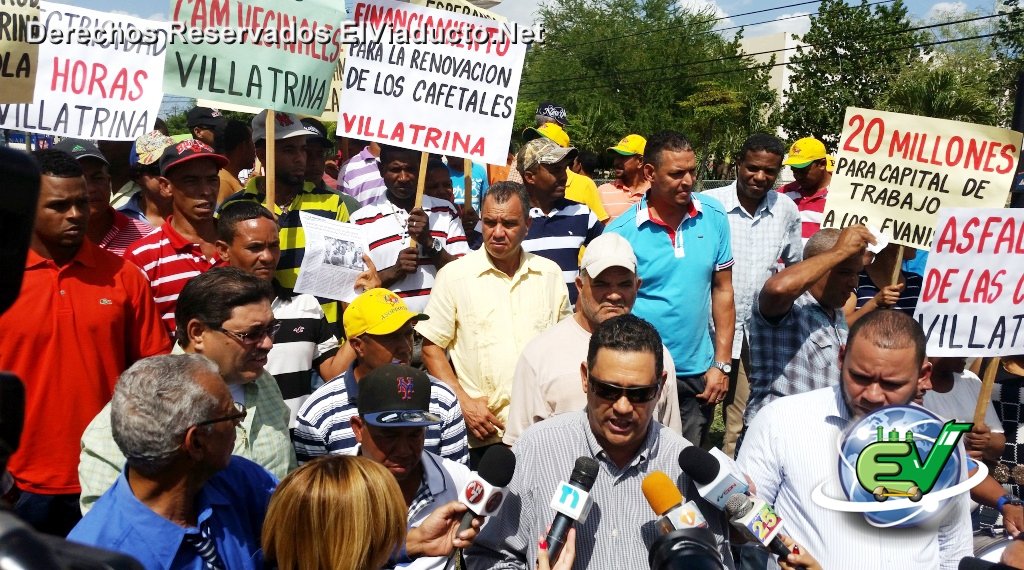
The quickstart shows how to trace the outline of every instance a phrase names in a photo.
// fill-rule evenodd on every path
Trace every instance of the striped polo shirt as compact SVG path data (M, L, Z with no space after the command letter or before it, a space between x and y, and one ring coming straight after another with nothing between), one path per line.
M363 205L373 204L384 199L386 188L379 169L379 159L370 152L368 146L344 164L340 178L339 190L355 198Z
M291 296L279 295L272 303L273 317L282 325L275 337L265 368L275 378L290 412L289 427L295 427L298 410L312 392L313 370L337 353L339 343L316 298L310 295L300 294Z
M386 199L381 202L363 207L351 216L352 222L363 227L374 265L380 270L394 266L397 262L399 253L409 246L409 235L407 231L408 212ZM446 251L453 256L460 257L470 251L459 215L451 202L423 195L422 208L427 215L431 234L434 239L441 240ZM430 256L425 253L424 243L420 245L417 272L408 275L387 288L404 299L410 310L421 313L425 308L433 285L437 270Z
M923 284L923 278L915 273L903 272L905 285L894 308L913 318ZM880 289L871 279L866 272L862 271L859 275L859 281L856 293L857 297L856 308L861 308L878 294Z
M275 204L273 209L280 227L280 240L281 254L275 275L277 282L288 291L293 290L297 280L305 250L305 236L300 219L299 212L305 212L329 219L344 222L349 221L349 212L338 194L325 189L317 188L314 183L305 182L302 191L297 194L284 210ZM258 190L257 184L262 185L263 177L252 177L248 181L244 190L231 196L222 204L221 208L234 201L246 199L265 202L265 193ZM330 324L337 323L339 314L336 300L317 297Z
M792 199L800 212L802 225L802 239L804 243L819 230L824 218L824 209L829 188L823 188L810 196L804 196L798 183L794 181L779 188L779 192Z
M174 315L178 296L189 280L213 267L227 264L217 256L210 260L204 256L199 244L189 242L173 228L173 215L168 217L164 224L132 244L128 249L124 257L141 268L147 277L161 318L173 338L175 330Z
M578 274L580 250L603 232L604 226L590 208L582 204L563 198L555 203L551 211L546 214L539 208L535 207L530 208L531 225L522 246L525 251L547 258L555 262L562 271L567 286L570 303L575 304L578 292L575 285L575 279Z
M359 447L351 426L351 418L357 415L358 383L354 377L354 365L343 376L318 388L307 400L300 409L296 428L292 432L292 438L298 460L300 464L322 455L332 454L355 455ZM426 427L424 450L464 465L468 460L468 448L466 427L457 397L450 388L434 377L430 377L431 389L428 411L441 417L443 423Z
M114 214L113 223L110 229L97 245L101 248L114 254L123 257L130 246L153 230L150 225L132 218L117 210L113 210Z

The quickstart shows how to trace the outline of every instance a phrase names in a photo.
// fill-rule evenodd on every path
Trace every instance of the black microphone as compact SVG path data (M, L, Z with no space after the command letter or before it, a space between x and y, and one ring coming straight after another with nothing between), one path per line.
M986 561L980 558L970 557L963 557L958 564L958 570L1013 570L1014 567L999 563Z
M584 522L592 503L589 493L599 472L599 465L595 458L584 456L577 459L570 477L569 482L561 482L555 492L550 505L557 513L546 538L550 562L554 563L566 541L567 533L575 522Z
M482 457L476 474L464 486L460 495L460 500L470 508L463 516L458 532L461 532L471 527L472 521L476 516L490 516L498 510L505 496L504 489L512 479L515 468L516 460L514 453L507 447L503 445L494 445L489 448Z
M681 451L679 458L679 463L682 470L696 483L698 492L701 496L719 509L724 511L728 498L737 493L748 493L749 487L746 482L732 474L729 468L722 465L722 461L713 454L697 446L688 446Z

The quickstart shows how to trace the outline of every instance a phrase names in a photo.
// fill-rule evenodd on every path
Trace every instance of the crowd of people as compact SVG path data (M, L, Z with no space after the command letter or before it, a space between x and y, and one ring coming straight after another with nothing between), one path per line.
M786 145L772 134L754 133L736 150L732 184L699 193L697 151L683 133L626 134L606 151L616 178L599 186L586 173L594 161L570 145L565 109L543 102L508 164L490 167L365 141L347 141L348 156L339 157L321 122L277 111L271 136L265 110L248 125L201 106L187 113L191 138L176 141L157 129L136 140L126 156L108 156L94 142L70 139L34 153L39 197L21 293L0 319L0 369L16 373L25 385L24 429L17 450L8 458L1 491L8 507L39 531L133 556L147 568L416 569L643 568L661 532L645 502L640 482L655 470L665 473L701 513L724 568L953 568L972 551L972 532L998 519L1011 536L1024 529L1018 437L1024 358L1005 358L988 416L962 440L971 460L1002 465L967 495L951 497L935 523L914 529L878 530L857 514L832 512L811 500L812 491L837 473L837 441L847 426L885 405L917 403L946 419L971 421L981 384L964 359L927 357L924 333L913 317L923 278L902 267L894 245L870 254L877 237L866 226L820 229L834 159L814 137ZM722 449L759 497L777 506L791 554L780 558L732 533L727 514L704 497L678 458L689 445L710 448L716 408L726 423ZM357 226L368 246L350 304L294 291L307 250L301 212ZM548 498L581 456L597 461L592 510L551 565L544 536L555 514ZM511 447L516 463L501 507L487 518L469 515L461 493L489 452ZM272 151L276 184L270 203L261 167ZM786 166L796 180L777 186Z

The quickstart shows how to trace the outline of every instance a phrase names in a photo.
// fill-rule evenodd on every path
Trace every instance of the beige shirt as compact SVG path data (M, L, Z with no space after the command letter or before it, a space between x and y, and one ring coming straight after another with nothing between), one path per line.
M524 430L533 424L555 415L585 409L588 395L582 389L580 366L586 359L591 335L573 317L569 317L534 338L524 349L515 368L508 419L503 443L513 446ZM654 412L654 418L677 433L681 433L681 419L675 379L675 367L667 349L663 349L664 363L667 379Z
M495 267L483 248L447 264L438 272L425 313L430 318L417 324L416 330L427 339L448 351L461 386L470 397L487 397L489 408L503 423L507 423L511 388L516 361L526 344L536 336L570 314L567 292L561 271L555 263L545 258L524 252L518 270L510 277ZM500 442L503 434L499 431L497 435L485 441L469 436L470 447L478 447Z

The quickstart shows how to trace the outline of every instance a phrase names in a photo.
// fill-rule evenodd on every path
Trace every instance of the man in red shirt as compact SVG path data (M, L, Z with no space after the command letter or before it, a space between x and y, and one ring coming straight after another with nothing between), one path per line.
M7 465L21 494L14 506L17 514L43 532L65 535L80 517L78 502L79 486L77 472L81 436L87 424L110 399L118 375L136 360L170 351L170 340L160 323L148 284L137 267L85 240L89 218L89 200L82 168L72 156L55 149L35 153L42 174L39 198L21 291L14 305L0 317L0 370L11 370L23 380L26 392L24 426L20 446Z
M178 296L188 280L215 266L227 264L219 258L215 245L218 238L214 216L220 184L219 171L228 160L201 141L189 139L167 147L160 159L161 191L172 199L172 214L161 227L137 241L128 248L125 258L139 266L147 276L161 317L169 333L173 336L175 329L174 314Z
M793 200L800 211L802 224L802 239L804 243L819 230L824 217L823 212L832 175L832 157L828 155L824 144L816 138L808 137L797 140L791 147L783 165L790 167L795 179L794 181L781 187L779 191Z

